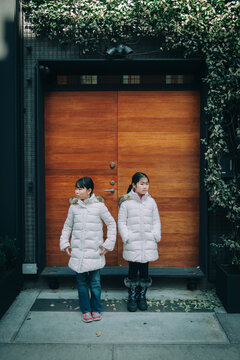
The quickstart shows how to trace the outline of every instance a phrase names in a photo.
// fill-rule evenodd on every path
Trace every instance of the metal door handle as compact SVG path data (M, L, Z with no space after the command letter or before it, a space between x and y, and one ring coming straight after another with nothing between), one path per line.
M114 193L115 189L113 187L112 189L107 189L103 191L105 192L110 192Z

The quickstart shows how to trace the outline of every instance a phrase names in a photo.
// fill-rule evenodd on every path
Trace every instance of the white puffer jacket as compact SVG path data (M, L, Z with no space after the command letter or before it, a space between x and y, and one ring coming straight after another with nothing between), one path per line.
M104 201L102 197L96 197L93 193L90 198L84 201L74 198L70 198L70 206L67 218L64 225L60 239L60 249L63 250L67 247L71 246L71 257L68 266L77 273L81 273L96 270L105 267L105 256L100 254L102 247L110 251L114 248L116 240L116 225L115 221L106 207L103 202ZM103 236L103 226L102 221L104 221L107 226L107 238L104 243ZM69 239L72 233L71 245Z
M131 192L123 196L119 200L120 208L118 218L118 228L124 245L123 258L128 261L135 262L145 263L150 261L154 261L158 259L158 251L157 244L161 239L161 224L158 209L155 201L148 193L141 198L132 190Z

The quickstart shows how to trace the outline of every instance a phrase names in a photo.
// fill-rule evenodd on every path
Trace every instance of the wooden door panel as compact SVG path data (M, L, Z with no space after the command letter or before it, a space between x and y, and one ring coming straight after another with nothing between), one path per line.
M147 117L144 121L144 125L149 133L149 131L155 132L155 131L163 133L167 131L168 134L177 132L181 132L185 134L194 132L198 123L199 119L197 118L190 119L186 117L182 119L181 123L178 118L163 117L162 120L166 121L160 127L157 117ZM139 120L143 119L142 114L138 114L140 115L135 117L130 116L132 123L130 131L134 131L138 132L139 124ZM124 118L123 116L120 129L128 127L129 119L128 117Z
M109 169L109 165L111 161L117 161L117 155L116 134L107 133L95 134L89 137L89 133L81 133L79 129L79 133L73 132L72 135L61 133L63 134L54 134L53 136L49 135L45 137L45 150L48 155L46 159L46 168L59 169L64 163L64 168L77 169L81 168L82 169ZM89 153L89 148L92 151ZM73 139L75 135L77 138Z
M139 92L121 92L121 96L119 96L119 104L121 105L118 112L121 118L121 122L118 127L120 131L128 129L139 132L139 123L143 126L150 132L153 131L163 132L167 130L168 133L173 131L174 133L179 131L184 133L191 132L198 129L199 123L199 118L198 113L195 113L196 108L199 107L199 97L195 96L189 96L189 91L171 92L171 96L169 96L169 92L161 92L161 97L159 97L159 92L150 92L144 92L139 97ZM143 123L141 123L141 119L145 119ZM161 116L162 121L158 122ZM180 118L184 121L179 121Z
M156 158L151 157L146 151L146 155L143 157L121 156L121 153L118 157L118 161L121 163L122 169L118 169L122 173L126 173L129 169L132 174L132 169L136 169L137 172L139 168L150 169L157 170L159 174L159 169L165 172L168 171L172 172L173 169L175 169L177 173L181 173L183 174L195 171L199 174L199 155L194 156L194 155L190 156L178 155L172 156L169 154L165 155L167 156Z
M119 195L124 194L131 180L132 175L139 170L145 173L150 177L150 192L157 202L162 222L162 239L159 245L159 260L150 265L155 266L198 266L199 244L199 162L200 136L199 132L200 114L200 102L199 93L194 91L164 92L128 92L119 92L118 101L118 169ZM122 261L119 255L119 263L126 264Z
M113 187L109 182L113 179L117 185L117 169L110 169L109 164L113 161L117 163L117 92L52 92L45 95L45 168L46 216L46 260L48 266L66 266L68 261L67 255L59 250L59 239L69 206L68 199L74 195L75 183L80 177L87 176L92 177L95 184L94 193L104 196L106 204L113 216L117 219L117 190L114 194L103 191ZM112 253L107 254L107 265L117 265L117 245ZM104 232L106 235L106 229L104 225Z
M161 197L164 196L165 200L165 207L166 205L170 206L171 198L176 198L181 199L188 200L188 206L189 204L189 198L191 203L192 203L197 191L199 190L198 185L199 180L198 175L191 176L191 175L186 176L186 182L184 182L184 175L176 175L176 177L172 176L155 176L151 173L151 186L150 190L156 194L158 193L159 189L161 189ZM126 186L129 182L129 177L123 176L121 179L121 184L119 187L119 192L122 193L127 190ZM147 168L149 169L145 169L145 173L148 174L151 169ZM196 198L198 199L198 195ZM159 196L160 194L156 195Z
M46 178L46 198L48 205L46 208L46 217L54 218L59 216L57 215L60 213L67 210L69 206L68 200L70 197L75 196L75 183L78 178L71 176L66 176L58 177L50 176ZM111 193L105 193L104 190L110 188L108 180L101 176L94 176L95 184L94 192L99 195L103 196L108 203L111 210L116 216L117 210ZM115 174L112 178L117 183L117 178Z
M68 104L71 103L75 104L80 102L82 104L86 103L89 104L111 104L115 102L117 95L118 94L114 91L109 91L106 96L106 92L94 91L62 91L58 92L50 92L47 94L47 98L45 102L46 103L54 103L54 102L59 104L59 102L62 103L62 100Z
M178 102L179 103L185 103L189 104L193 103L198 104L200 99L196 97L194 98L189 97L190 94L195 95L199 93L196 91L187 91L189 90L183 91L155 91L156 90L148 91L140 91L120 91L119 104L132 104L140 103L147 104L161 104L165 103L170 104ZM141 100L144 99L144 102Z
M162 221L162 240L159 246L159 260L150 265L155 266L198 266L199 238L199 148L200 143L199 134L200 102L199 93L195 91L150 91L86 92L55 92L47 93L45 99L45 108L46 218L46 242L47 246L46 257L48 266L66 266L68 257L59 251L59 238L68 210L68 198L74 195L74 183L81 176L91 176L95 183L95 194L104 196L106 205L117 221L117 198L126 192L133 174L137 171L143 171L150 176L150 192L157 201ZM118 234L118 243L113 251L107 255L107 265L114 266L128 264L122 260L122 242ZM115 181L115 194L103 192L112 187L111 180ZM109 165L113 160L117 166L112 170Z
M142 156L147 157L153 156L161 158L162 157L171 154L172 157L176 153L179 155L194 155L199 152L199 134L191 133L193 134L182 134L176 139L176 133L171 133L145 132L125 132L127 131L120 133L118 138L119 144L118 151L119 149L119 156L123 157L134 151L141 158ZM146 151L150 144L151 146L151 152Z

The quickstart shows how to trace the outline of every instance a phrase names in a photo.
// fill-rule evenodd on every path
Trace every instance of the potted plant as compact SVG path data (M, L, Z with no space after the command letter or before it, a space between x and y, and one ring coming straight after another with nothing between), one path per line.
M230 257L230 261L216 263L216 292L223 304L228 313L240 313L240 247L239 240L234 240L230 237L228 238L225 234L221 238L221 242L212 246L221 247L225 249L227 254L233 254Z
M227 147L226 150L231 156L227 158L230 164L227 169L222 169L222 163L218 162L218 167L222 173L221 179L219 178L217 183L215 182L214 186L208 188L209 192L209 197L211 204L211 208L221 208L225 218L225 226L221 226L227 231L221 234L219 241L211 244L216 250L217 261L216 264L216 292L228 313L240 313L240 183L239 166L240 134L239 120L240 100L239 91L231 95L231 101L227 110L223 111L224 119L223 126L225 139ZM217 159L221 161L222 156ZM210 179L210 172L207 177ZM222 258L220 261L220 254Z
M216 292L218 296L222 302L227 312L232 313L240 313L240 245L239 228L239 224L232 222L232 231L227 234L223 234L220 238L218 243L212 243L213 247L218 250L222 249L224 252L221 260L218 259L216 263ZM217 251L217 255L219 255L221 251Z
M18 294L21 288L22 284L22 278L20 264L20 254L19 250L16 245L16 239L11 237L7 236L0 236L0 298L0 319L2 316L9 307Z

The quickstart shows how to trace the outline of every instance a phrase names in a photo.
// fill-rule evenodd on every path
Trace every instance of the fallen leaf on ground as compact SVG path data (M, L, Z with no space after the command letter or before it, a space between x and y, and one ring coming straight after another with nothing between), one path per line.
M100 337L102 335L101 331L97 331L96 334L97 337Z

